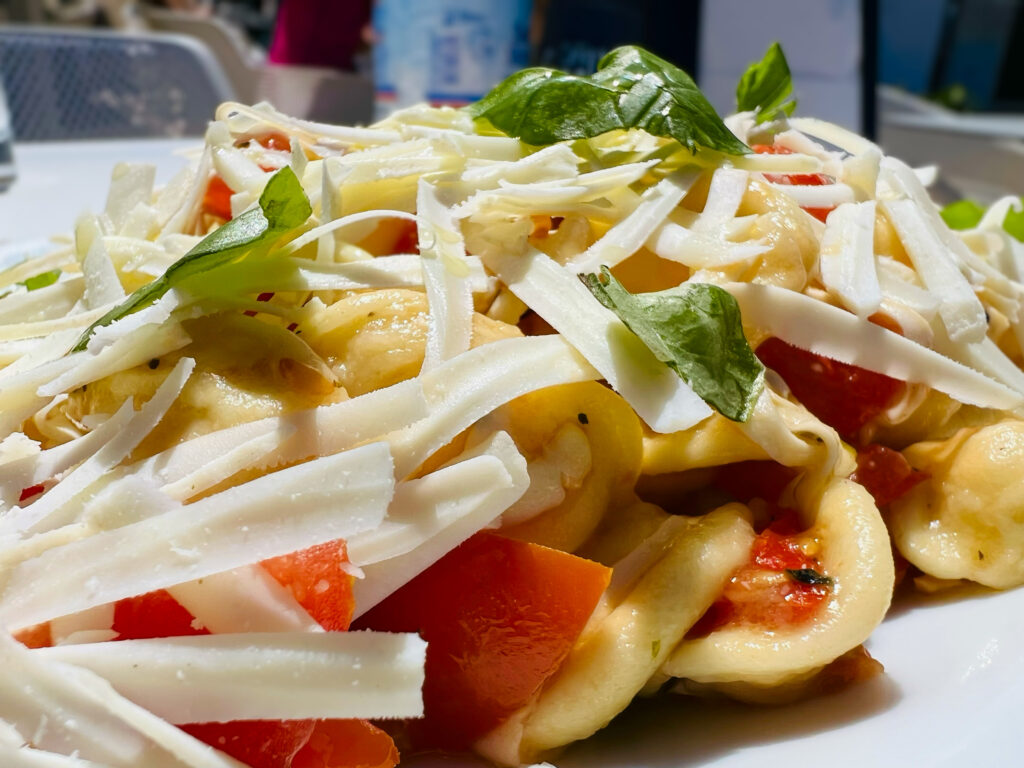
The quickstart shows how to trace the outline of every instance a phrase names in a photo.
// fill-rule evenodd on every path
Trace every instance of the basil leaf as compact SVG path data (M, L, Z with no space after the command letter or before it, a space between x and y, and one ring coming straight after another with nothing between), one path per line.
M762 123L774 119L780 111L788 115L792 114L796 106L796 99L789 99L792 92L792 77L785 57L780 44L774 41L761 61L750 65L741 78L737 86L736 97L738 111L756 111L756 123Z
M303 224L312 212L309 202L296 176L290 167L284 167L269 180L259 200L259 207L250 209L226 223L205 238L179 260L169 267L161 277L136 291L94 323L82 335L71 351L83 351L94 331L153 303L186 279L209 271L245 255L257 248L270 245L282 234Z
M801 569L786 569L787 575L799 582L812 585L820 585L831 586L833 583L833 579L820 573L812 568L803 568Z
M940 210L940 215L950 228L956 230L962 230L976 227L980 222L984 214L985 209L973 201L965 199L949 204Z
M688 283L660 292L632 294L603 266L601 275L580 275L581 280L602 304L612 310L651 350L658 359L664 362L686 381L701 398L732 421L747 421L764 385L764 367L752 351L743 333L740 311L735 299L724 289L710 284Z
M1002 225L1005 231L1020 241L1024 242L1024 210L1020 211L1016 211L1011 208L1007 213Z
M693 152L702 147L734 155L749 153L749 148L731 133L689 75L663 59L639 47L625 46L611 51L600 60L597 72L590 76L577 76L546 68L530 68L512 75L467 109L476 119L485 119L502 132L537 147L560 141L591 138L616 129L640 128L655 136L675 139Z
M27 291L34 291L54 284L59 278L61 274L61 269L54 269L30 277L20 283L26 287Z

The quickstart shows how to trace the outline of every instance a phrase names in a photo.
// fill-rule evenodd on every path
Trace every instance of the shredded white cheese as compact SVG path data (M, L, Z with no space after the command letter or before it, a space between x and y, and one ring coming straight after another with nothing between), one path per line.
M171 723L220 722L239 720L282 720L316 718L394 718L423 716L422 693L426 643L416 635L353 631L310 634L301 632L228 634L135 640L44 648L31 652L43 663L61 662L88 669L109 681L117 692Z
M380 524L393 493L393 468L386 445L374 443L336 455L324 457L270 474L177 509L49 549L11 569L0 599L0 618L16 629L120 599L179 584L368 530Z
M684 381L663 363L609 310L603 307L571 271L559 265L541 252L531 248L526 255L503 256L496 253L484 256L484 261L516 295L541 316L578 350L629 403L653 430L665 433L686 429L698 423L711 414L711 409Z
M739 303L745 322L763 329L770 334L803 349L905 381L926 384L964 403L1006 410L1018 408L1024 403L1024 397L992 379L895 333L810 297L777 287L745 283L732 283L726 286Z

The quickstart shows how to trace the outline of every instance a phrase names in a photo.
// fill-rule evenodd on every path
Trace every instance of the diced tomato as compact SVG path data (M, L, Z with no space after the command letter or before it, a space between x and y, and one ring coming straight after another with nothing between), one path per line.
M835 429L847 442L854 442L859 429L886 409L903 390L903 383L895 379L800 349L777 338L770 338L759 346L756 353L763 363L781 376L799 401L814 415Z
M223 723L205 723L182 725L182 729L201 741L233 757L251 768L293 768L293 758L306 745L314 731L316 723L311 720L293 721L238 721Z
M418 235L418 230L415 222L407 221L401 221L402 229L393 246L393 252L399 254L419 254Z
M255 140L266 149L280 151L290 151L291 147L290 139L285 135L281 133L270 133L256 138Z
M23 502L33 497L42 493L45 489L45 484L36 484L31 486L24 488L19 495L19 502Z
M408 735L416 747L464 749L524 705L565 659L608 584L612 571L602 565L535 544L480 532L356 621L356 627L388 631L419 631L428 643L424 692L425 719L408 722Z
M834 183L830 177L823 174L814 173L810 174L773 174L769 173L764 175L768 181L779 184L809 186L827 185ZM793 152L785 147L770 145L756 144L751 147L758 154L790 154ZM828 214L832 211L832 207L823 208L815 207L804 207L803 210L823 222L827 219Z
M53 645L51 629L49 622L44 623L25 628L17 631L13 635L14 639L30 649L49 647Z
M252 768L392 768L398 762L398 753L389 735L364 720L296 721L242 721L185 725L183 729L204 742L231 755ZM353 609L351 578L342 568L347 558L345 543L339 540L267 561L262 564L274 578L290 589L306 610L328 630L345 630L350 623ZM119 601L115 606L113 629L119 633L119 639L133 639L208 634L207 630L193 626L195 618L167 592L162 590ZM20 638L27 643L49 642L49 625L42 625L40 632Z
M745 461L721 466L716 470L713 484L731 495L735 500L746 503L755 498L759 498L773 504L777 501L783 490L798 475L798 470L785 466L773 461Z
M793 510L783 510L769 526L757 536L751 550L750 560L733 575L720 597L691 628L687 634L687 638L699 638L728 625L752 625L769 631L804 623L815 615L829 595L830 587L826 584L809 584L796 579L786 572L810 569L820 572L821 564L804 550L799 532L799 517Z
M203 211L226 221L231 219L231 197L234 193L219 175L214 175L208 183L204 196L202 206Z
M344 631L348 629L353 615L354 603L352 588L352 576L344 569L348 561L346 545L342 539L316 546L294 553L264 561L262 565L277 581L290 590L296 599L316 621L328 631Z
M117 639L141 639L210 634L206 629L194 626L196 619L165 590L159 590L147 594L118 601L115 605L112 629L120 634Z
M399 761L399 753L392 739L387 733L366 720L348 719L317 721L307 743L296 755L291 768L393 768Z
M180 727L197 739L228 754L251 768L392 768L399 762L399 753L390 735L366 720L343 719L337 720L251 721L190 724Z
M780 534L770 526L760 534L755 541L751 556L751 563L761 569L780 572L789 569L813 568L814 562L808 558L792 538Z
M928 474L914 469L900 452L879 444L870 444L858 450L857 468L852 477L869 491L874 498L877 506L882 507L891 503L928 478Z

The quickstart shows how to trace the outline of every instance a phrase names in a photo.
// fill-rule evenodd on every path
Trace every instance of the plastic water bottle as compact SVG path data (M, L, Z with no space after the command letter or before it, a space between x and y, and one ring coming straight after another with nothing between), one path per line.
M435 105L460 106L477 100L502 79L527 64L529 55L529 29L532 0L377 0L374 7L373 24L376 35L374 50L374 69L377 112L382 116L397 108L425 101Z

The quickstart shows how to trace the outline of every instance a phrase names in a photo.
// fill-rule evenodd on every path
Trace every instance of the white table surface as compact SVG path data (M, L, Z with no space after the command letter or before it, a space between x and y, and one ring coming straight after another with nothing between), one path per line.
M162 184L171 178L187 161L177 153L201 146L201 138L28 143L15 145L14 156L18 177L8 191L0 194L0 245L71 233L76 219L83 211L100 212L104 208L112 168L119 162L152 163L157 167L157 183Z

